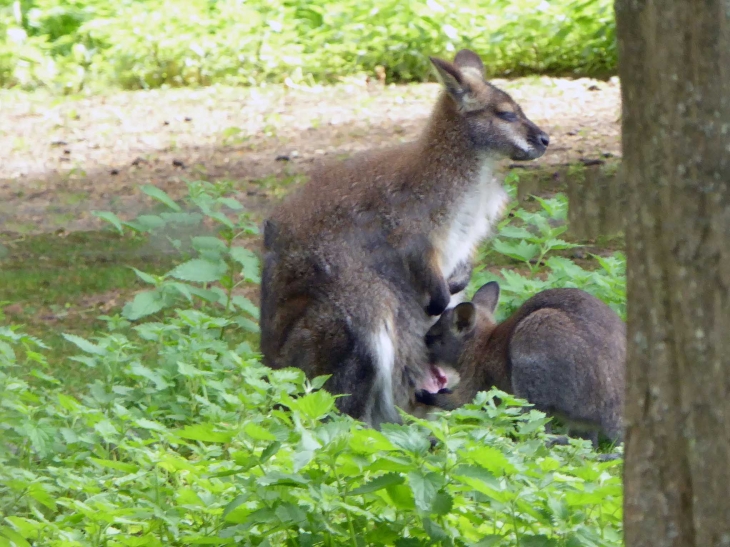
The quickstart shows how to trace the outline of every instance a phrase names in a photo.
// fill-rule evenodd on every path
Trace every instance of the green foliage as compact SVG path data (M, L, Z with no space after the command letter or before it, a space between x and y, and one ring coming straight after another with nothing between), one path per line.
M144 214L131 221L124 222L111 212L96 212L96 216L110 223L122 234L125 226L139 233L174 233L182 226L189 230L202 230L201 226L205 219L219 226L218 236L193 236L187 246L182 240L168 237L169 243L184 255L191 251L198 256L179 264L164 275L154 276L133 268L139 279L155 288L137 294L125 307L122 314L127 320L138 320L175 305L183 298L190 303L199 300L223 310L223 316L245 329L255 332L259 329L252 319L258 319L258 310L248 298L233 292L249 283L259 283L259 260L255 254L237 243L243 238L258 233L257 228L242 211L243 207L236 199L222 195L220 190L206 181L189 182L189 204L196 212L186 212L162 190L150 185L142 187L142 191L162 204L169 210L156 215ZM237 212L236 218L231 219L226 210Z
M274 1L202 0L128 0L111 4L103 0L0 0L0 86L46 87L73 92L91 86L109 85L133 88L211 84L217 82L254 84L267 81L326 82L357 73L373 74L377 64L385 67L390 81L424 81L432 75L427 55L450 55L461 47L474 47L485 59L490 75L520 75L532 73L602 75L615 71L616 57L612 3L607 0L470 0L449 5L437 0L402 2L395 0L278 0Z
M49 374L44 343L16 328L0 328L0 547L111 547L217 545L381 545L619 546L622 541L621 460L602 461L586 440L548 447L545 415L502 392L480 393L472 404L429 421L406 417L406 425L386 425L378 432L334 411L335 398L321 388L326 378L308 379L297 369L272 370L262 365L254 347L234 336L242 317L255 325L256 307L235 300L241 284L259 282L258 261L236 241L254 230L235 202L205 183L190 183L190 196L179 204L157 189L144 189L167 210L128 222L101 213L115 229L167 234L171 245L182 252L182 262L165 275L154 276L136 269L139 278L153 286L142 305L135 299L120 316L106 317L108 329L88 337L64 335L78 350L74 364L102 372L72 395L64 382ZM190 227L216 224L218 229L185 240L174 237L180 224ZM545 201L544 215L563 215L560 201ZM521 213L517 217L530 230L544 225ZM551 232L534 242L542 249L556 235ZM169 312L154 315L162 304Z
M616 252L610 256L590 255L597 267L593 269L585 269L570 259L556 255L555 251L562 251L582 246L559 238L567 229L567 197L561 193L549 199L535 198L540 206L539 210L532 212L516 208L516 203L512 202L512 212L500 223L497 235L482 252L468 291L472 292L489 281L499 281L501 291L498 319L504 319L517 309L527 298L545 289L564 287L581 288L605 302L625 320L626 316L626 259L624 253ZM503 255L529 271L525 276L516 269L504 268L497 274L485 269L495 255ZM510 184L517 182L518 178L513 172L506 181ZM511 193L513 198L516 190L511 186Z
M379 433L332 412L334 397L306 382L300 370L268 370L246 344L231 348L217 336L224 321L200 312L181 310L165 324L143 323L134 337L113 332L97 336L93 342L74 339L81 349L80 364L108 368L107 379L90 384L81 397L72 397L49 375L43 389L31 391L19 373L25 367L43 366L37 341L11 329L0 329L0 425L3 441L0 451L0 509L4 520L0 528L0 545L77 546L177 545L465 545L488 541L501 545L619 545L621 524L621 485L618 462L600 463L585 441L546 449L543 414L521 411L520 402L499 393L480 394L474 404L452 413L448 419L387 426ZM154 345L157 355L151 359L144 351L146 345ZM429 434L440 440L437 449L430 451Z

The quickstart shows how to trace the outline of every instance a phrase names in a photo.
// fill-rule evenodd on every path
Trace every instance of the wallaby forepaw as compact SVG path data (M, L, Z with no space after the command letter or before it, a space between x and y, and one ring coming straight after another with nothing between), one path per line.
M446 309L450 301L450 296L447 291L441 294L434 295L429 302L426 308L426 311L429 316L440 316Z
M416 402L430 406L436 406L436 395L426 390L416 390L415 396Z

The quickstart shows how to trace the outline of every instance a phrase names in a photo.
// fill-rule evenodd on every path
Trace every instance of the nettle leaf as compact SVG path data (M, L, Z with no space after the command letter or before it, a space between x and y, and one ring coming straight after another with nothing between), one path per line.
M248 332L257 333L260 331L259 325L253 321L245 317L241 316L236 316L238 317L233 318L233 322L240 327Z
M428 518L423 519L424 530L432 540L440 542L444 540L447 540L449 536L447 534L441 527Z
M223 212L219 211L207 211L206 214L211 218L217 221L230 229L234 229L235 225Z
M83 338L76 335L64 333L62 335L65 339L74 344L78 347L83 351L96 355L104 355L105 353L104 349L93 343L88 341Z
M136 473L140 469L138 465L117 461L100 459L92 457L88 459L100 466L120 471L131 474L132 473Z
M157 290L143 291L136 294L133 300L125 305L122 311L122 316L127 319L133 321L150 315L156 313L164 308L166 304L165 298L161 291Z
M156 389L160 391L172 386L173 384L163 376L163 372L156 370L154 371L144 366L138 362L130 364L129 372L138 377L145 378L154 383Z
M519 547L555 547L559 545L558 540L554 538L550 538L544 535L524 535L520 537Z
M234 198L228 197L219 197L217 201L233 210L243 210L243 205L239 201Z
M179 205L162 190L154 186L150 185L145 185L141 187L142 192L166 205L168 207L174 211L181 212L182 210Z
M193 365L188 364L178 360L176 364L178 371L182 376L192 378L212 375L213 373L209 371L199 369Z
M45 523L25 518L14 516L8 516L4 519L11 523L20 533L24 537L28 537L39 536L39 530L45 527ZM55 510L55 501L53 507L49 507L50 509Z
M39 483L30 484L27 490L28 495L40 504L53 511L56 511L56 502L53 496L46 490L44 484Z
M476 479L486 484L490 487L496 489L500 489L501 485L499 481L493 473L481 467L469 465L461 465L452 471L453 476L462 480L467 478Z
M191 259L173 269L168 275L184 281L201 282L201 283L218 281L225 273L228 267L224 261L213 262L205 259Z
M464 454L466 458L478 464L492 473L496 475L507 474L512 474L516 472L515 467L509 462L504 454L495 448L487 446L481 446L470 450Z
M134 223L144 231L149 232L159 229L165 226L166 222L163 218L157 215L140 215L134 219Z
M270 459L274 455L278 452L282 445L279 441L274 441L267 446L262 452L259 459L259 463L264 463Z
M562 250L574 248L583 246L578 244L569 243L563 240L554 238L548 240L544 243L545 247L551 250Z
M413 427L396 424L389 424L382 424L381 433L396 446L406 451L421 455L426 453L430 447L430 443L426 435L422 432Z
M299 471L308 464L314 458L316 451L320 449L321 445L308 430L303 430L301 433L301 438L296 450L292 458L295 471Z
M380 490L392 485L404 484L405 480L403 476L395 473L387 473L387 474L380 476L355 489L350 491L349 494L354 495L370 493Z
M79 402L74 398L68 395L67 395L61 393L57 394L57 395L60 406L70 412L74 412L78 410L80 406Z
M244 277L249 280L256 283L260 283L260 262L258 256L247 248L238 246L235 246L230 249L230 255L232 259L241 265Z
M250 421L249 423L245 425L243 429L244 433L253 439L258 440L275 441L276 437L268 431L259 425Z
M188 302L192 302L192 293L190 289L192 286L185 283L173 282L168 282L165 286L173 289L178 292L182 296L188 300Z
M322 375L316 377L309 382L309 384L313 390L318 390L322 388L326 382L332 375Z
M287 525L300 524L307 520L307 513L297 506L292 503L284 502L276 508L275 512L277 516L282 523Z
M186 545L228 545L233 544L236 542L234 538L228 537L194 535L196 536L184 536L180 538L181 544Z
M292 406L311 419L318 419L322 417L332 410L336 398L324 390L322 390L307 394L293 401Z
M141 428L161 432L165 432L169 430L163 425L157 422L152 421L145 418L140 418L135 420L135 425Z
M487 535L482 538L479 542L473 544L473 547L490 547L502 545L503 540L506 539L502 536L496 535Z
M138 278L139 278L146 283L154 285L158 285L158 278L154 276L141 271L133 267L131 269L134 271Z
M103 420L94 425L94 429L99 433L106 442L113 442L118 438L119 432L112 422L108 420Z
M508 225L501 229L498 234L499 237L503 237L515 239L522 239L531 240L536 237L530 231L523 227Z
M530 244L523 240L516 244L514 243L508 243L498 239L493 241L492 245L495 251L511 258L521 261L527 262L534 258L539 254L540 248L538 244Z
M355 429L351 434L349 441L350 448L353 452L363 454L373 454L382 451L394 450L395 446L381 433L373 429Z
M209 236L192 237L192 245L195 250L200 251L215 251L222 252L226 250L227 246L223 240L217 237Z
M409 486L402 484L403 485L394 484L386 487L386 491L394 506L399 509L411 511L415 509L415 503L411 489Z
M242 494L235 498L225 506L222 515L223 519L227 522L236 523L240 523L245 521L245 517L251 512L243 506L250 498L250 494ZM228 518L232 513L233 515L231 519Z
M431 512L435 514L443 516L451 512L453 505L453 497L449 493L442 491L437 492L433 499L431 507Z
M186 225L197 225L205 218L199 213L191 213L177 212L175 213L160 213L160 217L167 223Z
M208 302L215 303L221 303L221 295L219 291L218 292L219 287L215 287L209 290L205 289L195 286L186 284L187 289L191 294L196 296ZM225 300L225 293L223 293L224 297L223 300Z
M444 484L444 480L443 475L433 472L425 474L421 471L414 471L408 474L409 481L416 505L421 511L428 512L431 508L437 492Z
M310 481L298 474L292 474L275 471L272 471L263 476L258 479L257 483L262 486L286 486L306 488L310 487Z
M247 313L256 319L259 319L260 313L259 308L252 302L247 298L241 295L232 295L231 302L243 311Z
M123 234L123 228L122 223L118 216L111 212L105 211L92 211L93 215L113 225L120 234Z
M24 539L22 535L11 528L4 526L0 526L0 547L31 547L30 543Z
M190 440L215 443L229 443L233 438L235 433L228 431L216 431L213 424L207 423L209 424L200 424L187 426L181 430L178 430L174 433L179 437Z

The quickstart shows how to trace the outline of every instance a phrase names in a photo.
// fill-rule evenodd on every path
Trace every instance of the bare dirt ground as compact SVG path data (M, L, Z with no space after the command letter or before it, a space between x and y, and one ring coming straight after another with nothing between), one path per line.
M100 226L91 210L113 210L126 219L150 206L138 189L141 184L155 184L177 198L186 192L185 180L228 181L254 213L262 214L313 161L321 158L346 156L358 150L413 139L422 128L439 88L436 84L382 87L353 81L336 86L299 89L273 87L253 89L222 87L125 92L85 98L54 99L41 93L27 94L0 92L0 232L24 233L83 230ZM571 80L548 78L529 78L493 82L513 95L528 116L552 136L548 154L533 164L547 166L620 155L620 95L618 81Z

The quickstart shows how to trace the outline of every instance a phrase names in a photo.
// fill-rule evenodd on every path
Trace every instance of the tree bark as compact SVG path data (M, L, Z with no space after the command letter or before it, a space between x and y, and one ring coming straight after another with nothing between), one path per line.
M626 228L628 263L628 353L625 456L625 539L627 547L688 546L700 547L730 546L730 192L730 0L615 0L623 106L622 120L624 171L629 200Z

